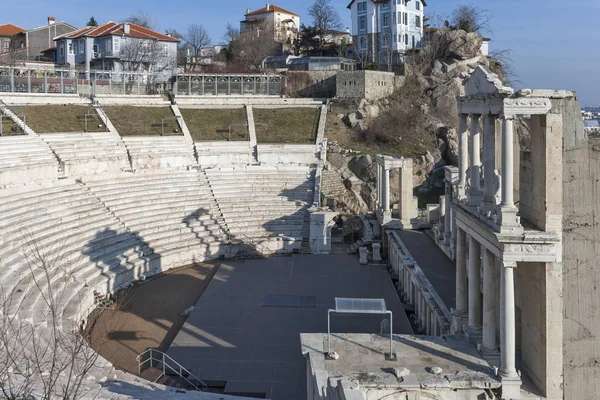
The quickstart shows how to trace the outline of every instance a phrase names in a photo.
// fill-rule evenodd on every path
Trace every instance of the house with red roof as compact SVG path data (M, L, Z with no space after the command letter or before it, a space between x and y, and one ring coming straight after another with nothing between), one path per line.
M300 27L300 16L293 12L284 9L278 6L266 3L265 7L253 11L247 9L245 15L245 19L240 22L240 32L256 31L258 34L269 27L274 27L274 41L284 44L292 43L298 39Z
M25 30L19 27L12 24L2 24L0 27L0 54L4 54L19 49L25 48L26 42Z
M146 72L159 72L174 68L176 64L178 39L129 22L119 23L110 21L96 27L88 26L54 38L56 45L56 63L71 67L84 66L85 71L96 70Z

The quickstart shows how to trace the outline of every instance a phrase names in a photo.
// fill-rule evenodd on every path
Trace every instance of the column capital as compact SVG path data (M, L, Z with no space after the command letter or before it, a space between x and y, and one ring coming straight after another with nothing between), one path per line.
M504 260L500 260L501 264L503 268L517 268L517 263L516 261Z
M516 115L512 114L502 114L498 116L501 120L506 121L514 121Z

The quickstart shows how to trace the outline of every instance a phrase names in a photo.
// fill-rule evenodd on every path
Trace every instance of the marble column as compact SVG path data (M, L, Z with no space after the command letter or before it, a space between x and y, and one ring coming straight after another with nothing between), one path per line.
M484 354L495 355L497 351L496 331L497 327L496 304L495 287L497 279L495 275L495 257L490 250L484 248L483 255L483 265L484 269L483 284L483 327L482 350Z
M451 232L452 223L451 218L451 213L452 193L451 182L446 181L446 187L444 199L444 231L444 246L449 246L450 245L452 233Z
M511 262L503 261L501 272L501 314L500 318L501 348L501 363L499 371L503 386L503 397L510 398L514 398L519 394L521 381L516 370L516 338L515 301L514 278L514 270L517 266L516 262Z
M468 333L475 341L481 336L482 328L482 307L480 286L481 286L480 258L481 252L481 245L473 237L469 237L469 259L468 282L468 290L469 310L468 314L469 318L468 327Z
M467 301L467 269L466 246L466 235L465 231L457 227L456 228L456 293L456 307L453 314L452 333L463 333L463 326L465 318L467 314L468 306Z
M390 194L390 169L386 167L384 167L383 174L384 179L383 180L383 199L384 203L383 204L383 208L385 212L390 212L390 203L391 199Z
M514 208L514 173L514 134L513 121L512 117L507 117L505 116L503 120L502 145L502 198L501 207Z
M381 178L382 180L381 171L381 165L378 163L376 163L377 175L376 197L376 208L380 207L381 203Z
M483 133L483 154L484 176L484 190L483 194L484 206L484 211L495 211L494 193L494 185L495 153L495 116L489 115L484 116Z
M459 163L458 171L458 195L459 199L463 199L465 195L466 179L466 175L469 161L468 150L468 141L467 118L467 114L459 114L458 141L459 150L458 165Z
M480 116L478 115L471 115L470 134L470 177L469 204L471 206L478 206L481 200L481 189L480 185L481 175L481 165L480 154L481 148L480 137L481 137L479 128Z
M446 207L446 196L440 196L439 199L439 226L444 230L440 230L439 233L440 239L443 239L446 230L445 228L448 221L447 222L446 212L447 208Z

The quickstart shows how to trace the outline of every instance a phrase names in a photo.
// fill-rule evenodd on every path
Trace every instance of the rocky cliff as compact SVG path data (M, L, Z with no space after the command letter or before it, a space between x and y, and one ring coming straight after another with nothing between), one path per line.
M419 198L420 208L429 202L436 202L439 195L443 194L444 166L458 164L457 119L456 97L464 94L464 82L479 64L505 79L503 68L499 61L480 53L482 39L478 34L446 29L430 31L426 46L418 55L414 55L405 65L404 83L398 91L388 98L374 101L332 101L329 108L329 115L326 135L329 139L328 154L329 167L339 175L348 191L344 199L361 197L350 206L341 200L337 202L337 209L342 212L353 213L367 209L373 210L375 202L376 170L373 163L375 154L384 154L396 157L411 157L414 161L414 179L415 193ZM398 172L393 171L391 177L392 204L398 203L399 187ZM527 126L522 123L516 123L523 147L527 147Z

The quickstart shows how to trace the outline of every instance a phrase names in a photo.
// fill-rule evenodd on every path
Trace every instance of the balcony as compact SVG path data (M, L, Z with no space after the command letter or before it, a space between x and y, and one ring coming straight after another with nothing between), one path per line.
M94 59L113 58L119 58L119 52L111 51L94 51L93 54L92 58Z

